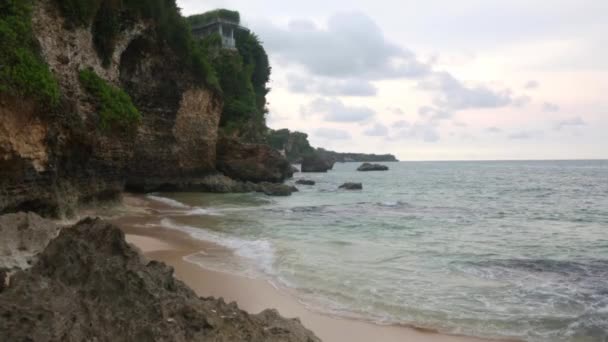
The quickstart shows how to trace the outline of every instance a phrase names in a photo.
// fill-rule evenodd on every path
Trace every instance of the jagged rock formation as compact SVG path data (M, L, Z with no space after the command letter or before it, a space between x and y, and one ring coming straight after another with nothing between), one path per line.
M221 299L201 298L174 277L172 268L155 261L147 262L125 241L123 233L118 229L100 220L86 219L70 229L65 229L39 256L35 265L27 271L20 271L11 276L8 286L3 280L0 289L0 341L230 341L311 342L320 341L314 334L303 327L297 319L284 319L274 310L267 310L257 315L249 315L234 304L227 304Z
M326 172L333 168L334 162L323 158L316 154L311 154L313 155L308 155L303 158L301 166L301 172Z
M25 269L30 267L34 263L36 255L46 248L49 242L59 234L59 227L51 221L44 219L33 213L18 213L14 214L0 215L0 269ZM0 276L0 283L4 283L4 277Z
M278 152L267 145L242 143L232 138L222 137L218 143L218 153L217 168L223 173L231 178L243 181L262 182L281 182L293 176L291 164Z
M363 163L362 165L357 168L357 171L365 172L374 171L388 171L389 169L389 167L384 165L367 163Z

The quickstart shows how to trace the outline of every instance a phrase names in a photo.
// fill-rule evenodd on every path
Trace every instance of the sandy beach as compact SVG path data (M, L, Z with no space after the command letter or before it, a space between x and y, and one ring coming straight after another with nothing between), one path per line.
M276 288L265 280L249 278L205 269L196 264L185 261L183 257L202 252L221 257L222 253L232 253L229 249L212 243L193 239L188 234L159 227L145 226L148 217L142 213L147 210L155 215L163 208L162 204L151 202L144 198L127 195L124 201L127 206L138 208L139 214L132 216L127 215L113 220L125 233L128 241L139 248L147 258L162 261L174 268L176 277L184 282L201 296L223 297L227 302L236 301L240 308L252 313L257 313L269 308L275 308L285 317L298 317L306 327L315 332L322 340L331 342L346 341L376 341L395 342L400 341L445 342L490 341L472 337L447 335L418 328L395 326L383 326L367 322L333 317L311 311L284 290Z

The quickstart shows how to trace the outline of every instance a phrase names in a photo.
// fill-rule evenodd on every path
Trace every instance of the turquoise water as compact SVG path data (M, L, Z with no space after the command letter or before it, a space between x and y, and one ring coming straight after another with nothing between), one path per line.
M235 250L235 258L230 260L202 254L189 255L189 260L210 268L268 279L278 286L289 288L305 304L313 310L385 324L404 324L434 328L447 332L490 337L513 337L533 341L608 341L608 161L540 161L536 162L414 162L388 163L390 172L356 173L357 164L336 164L335 169L327 174L297 174L296 178L315 179L317 186L298 186L301 191L287 198L273 198L258 194L161 194L186 205L188 215L168 217L161 222L165 227L184 230L199 238L212 240ZM365 190L352 192L336 190L345 181L363 182Z

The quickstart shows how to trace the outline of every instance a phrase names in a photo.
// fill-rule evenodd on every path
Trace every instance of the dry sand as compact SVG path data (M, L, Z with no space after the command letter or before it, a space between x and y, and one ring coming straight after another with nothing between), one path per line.
M471 337L447 335L415 328L396 326L384 326L362 321L332 317L311 311L284 290L275 288L265 280L253 279L205 269L197 265L183 260L185 256L200 252L218 255L232 252L225 248L212 243L193 239L188 235L181 232L153 226L144 227L143 222L147 222L146 217L140 214L134 217L123 217L112 221L123 229L126 234L127 240L139 248L147 258L162 261L174 268L176 277L184 282L201 296L223 297L227 301L236 301L241 308L251 313L257 313L268 308L276 308L284 317L298 317L306 327L315 332L323 341L334 342L369 342L373 341L394 342L412 341L433 342L496 341ZM129 204L139 206L143 204L141 198L126 197ZM158 214L157 208L151 209Z

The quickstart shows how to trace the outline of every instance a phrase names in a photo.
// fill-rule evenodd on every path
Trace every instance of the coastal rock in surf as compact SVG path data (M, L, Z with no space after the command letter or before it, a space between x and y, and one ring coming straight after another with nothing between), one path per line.
M32 213L18 213L0 216L0 268L13 269L15 268L22 269L30 268L35 260L35 255L41 252L48 244L53 239L59 234L59 227L51 221L42 218L36 214ZM3 277L0 282L4 281Z
M302 179L298 180L294 183L301 185L307 185L311 186L316 184L316 182L312 180L305 179Z
M362 183L356 183L349 182L342 184L339 188L339 189L350 190L362 190L363 188Z
M318 154L314 154L306 156L302 159L301 172L326 172L333 168L333 162L322 158Z
M0 294L0 341L170 341L183 342L190 341L315 342L320 340L296 319L285 319L272 310L267 310L259 314L251 315L239 309L236 304L226 304L222 299L200 298L189 288L174 277L172 268L156 261L145 262L136 249L126 242L124 234L120 229L98 219L85 219L72 228L65 229L47 246L31 269L14 273L9 284Z
M278 183L293 176L293 172L291 164L277 151L267 145L257 144L243 143L231 138L223 137L218 141L217 156L217 169L229 177L240 181L261 182L269 182Z
M258 192L262 192L269 196L290 196L294 192L300 191L295 187L284 184L268 183L264 183L258 184Z
M364 163L356 170L359 171L363 172L376 171L387 171L389 170L388 166L383 165L379 164Z

